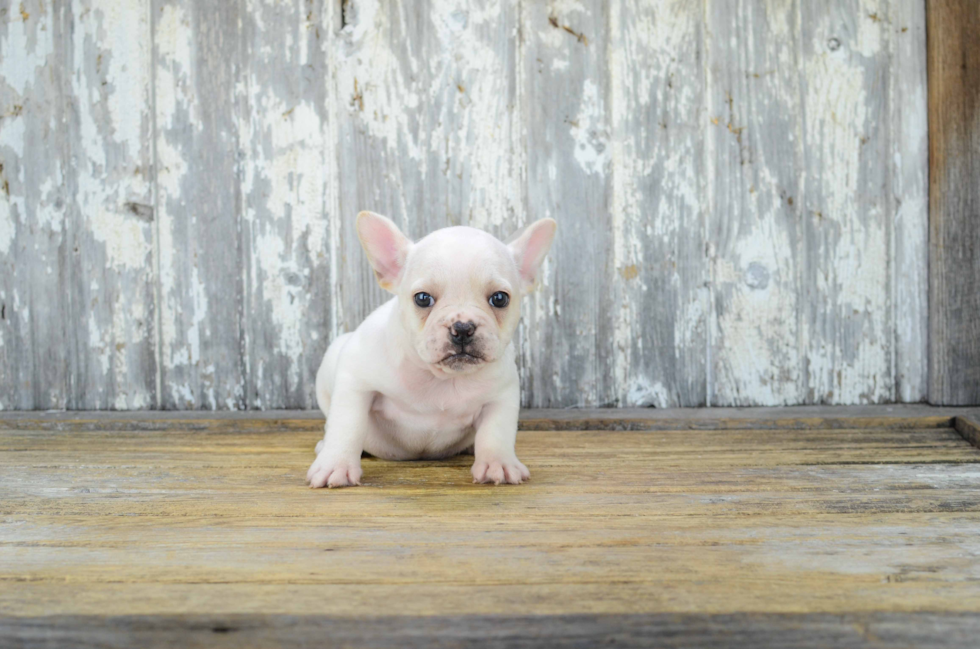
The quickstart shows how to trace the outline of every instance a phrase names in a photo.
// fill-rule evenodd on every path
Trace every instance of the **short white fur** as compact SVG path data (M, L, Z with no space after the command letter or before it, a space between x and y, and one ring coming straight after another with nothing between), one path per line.
M316 397L326 419L324 439L316 445L317 456L307 474L310 487L338 487L360 485L362 450L381 458L399 460L444 458L472 448L475 460L471 472L475 483L520 484L531 476L515 453L520 394L512 337L519 320L521 298L534 287L537 273L551 245L558 224L547 218L533 223L506 244L485 232L468 226L439 229L413 244L387 217L363 211L357 217L357 232L380 285L395 296L368 316L355 331L339 336L328 348L316 377ZM490 303L492 295L503 292L510 300L503 309ZM431 306L418 306L415 296L422 293L432 297Z

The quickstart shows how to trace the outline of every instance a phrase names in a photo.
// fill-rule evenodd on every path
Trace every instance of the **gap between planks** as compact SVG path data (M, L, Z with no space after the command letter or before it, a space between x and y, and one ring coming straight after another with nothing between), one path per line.
M980 408L936 407L919 404L848 406L807 406L768 408L687 408L665 409L644 408L566 409L528 409L521 411L519 430L616 430L620 431L773 429L910 428L956 427L957 431L970 430L969 424L956 424L957 417L974 422L980 421ZM203 430L216 432L223 430L312 430L322 426L323 415L317 410L291 410L287 411L18 411L0 412L0 428L11 430L91 430L110 431Z

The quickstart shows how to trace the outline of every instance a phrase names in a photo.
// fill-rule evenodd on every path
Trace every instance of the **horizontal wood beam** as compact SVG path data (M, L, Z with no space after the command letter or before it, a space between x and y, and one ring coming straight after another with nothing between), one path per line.
M980 408L937 407L920 404L857 406L812 406L736 408L692 408L658 409L653 408L527 409L521 411L519 426L521 430L709 430L855 428L908 428L951 427L958 420L980 421ZM273 411L69 411L46 412L26 411L0 413L0 429L20 430L175 431L231 431L254 430L279 431L320 429L323 424L323 415L317 410L277 410Z
M980 619L975 614L951 612L866 612L844 615L820 613L798 614L744 613L723 615L659 613L649 614L492 615L347 617L303 615L167 615L0 617L0 643L26 647L45 647L54 645L167 647L190 646L239 647L244 633L252 644L285 647L302 647L321 644L328 637L332 644L371 647L399 646L407 649L449 646L489 648L521 647L589 647L607 644L614 638L617 646L685 647L711 644L762 649L792 646L801 649L814 649L832 646L886 649L890 647L924 646L949 648L968 647L980 631Z
M980 418L965 416L957 416L954 420L954 427L967 442L980 449Z

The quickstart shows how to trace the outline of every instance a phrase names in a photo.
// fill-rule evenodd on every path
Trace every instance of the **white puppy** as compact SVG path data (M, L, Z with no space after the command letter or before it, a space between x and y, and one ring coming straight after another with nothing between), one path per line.
M330 344L316 377L317 402L326 416L325 437L316 447L317 456L306 476L311 487L340 487L360 484L362 450L381 458L401 460L445 458L473 447L475 461L471 472L476 483L520 483L531 476L515 455L515 445L519 408L519 384L512 338L518 322L520 298L534 285L536 275L557 230L555 220L543 219L532 224L507 245L486 232L465 226L441 229L412 244L388 218L369 212L359 213L356 230L381 286L396 296L368 316L355 331L340 336Z

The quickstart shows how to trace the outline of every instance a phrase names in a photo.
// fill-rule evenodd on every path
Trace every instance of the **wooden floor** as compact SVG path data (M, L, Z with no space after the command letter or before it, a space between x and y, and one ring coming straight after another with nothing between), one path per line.
M976 646L980 623L980 452L974 423L925 409L912 417L846 416L828 410L815 417L657 418L526 414L518 441L519 455L533 474L529 485L491 487L470 484L469 456L446 461L394 463L365 457L362 488L312 491L302 484L321 425L310 419L6 419L0 426L0 646L236 645L399 646L594 646L600 638L628 645L686 646L723 641L741 646ZM573 430L575 423L634 430Z

